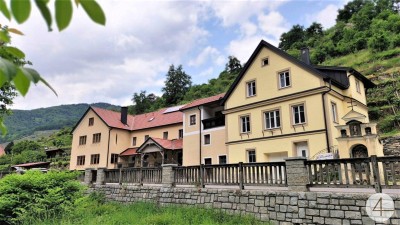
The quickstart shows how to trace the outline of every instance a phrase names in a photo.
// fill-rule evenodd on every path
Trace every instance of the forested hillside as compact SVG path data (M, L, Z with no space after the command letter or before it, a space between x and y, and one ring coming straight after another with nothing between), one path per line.
M13 114L5 118L5 124L8 130L8 134L5 136L0 136L0 143L12 141L32 134L36 131L53 130L58 130L67 127L71 127L75 125L89 106L89 104L73 104L69 105L64 105L45 108L41 108L32 110L13 110ZM95 103L93 106L108 109L117 110L121 107L105 103Z

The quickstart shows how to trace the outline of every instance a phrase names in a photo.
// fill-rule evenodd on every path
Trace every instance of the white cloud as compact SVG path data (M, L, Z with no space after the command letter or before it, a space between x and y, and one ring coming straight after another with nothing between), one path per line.
M339 7L338 5L330 4L325 7L325 8L318 12L313 14L310 14L306 15L306 20L308 24L312 24L310 23L315 22L321 23L325 30L326 29L331 27L336 24L336 19L338 12Z
M223 56L221 54L216 48L209 46L208 46L202 50L202 51L196 58L189 61L189 66L193 66L197 67L202 65L207 62L207 63L211 64L222 65L225 60Z
M272 10L269 14L265 15L266 14L261 14L258 18L259 25L261 30L267 35L272 37L274 39L278 41L281 35L281 34L288 30L290 26L283 16L278 12Z

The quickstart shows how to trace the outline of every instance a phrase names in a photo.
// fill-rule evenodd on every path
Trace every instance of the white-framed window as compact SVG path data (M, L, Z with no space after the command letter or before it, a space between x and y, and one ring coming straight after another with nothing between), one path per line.
M280 72L279 75L279 88L283 88L291 86L291 83L290 74L289 70L285 70L287 71Z
M226 155L221 155L217 158L219 159L219 163L220 165L223 164L227 164L227 159Z
M270 111L264 112L265 124L265 129L270 129L279 128L280 126L280 111L278 110L273 110L275 111Z
M361 93L360 82L359 80L356 80L355 85L356 83L356 91L359 93Z
M306 123L305 113L305 109L304 104L300 104L298 105L292 106L293 124L295 124L293 125L300 124Z
M196 115L194 114L192 115L190 115L189 117L190 123L189 121L190 126L195 125L196 125Z
M257 81L253 80L246 83L247 94L247 97L251 97L256 95L256 82Z
M337 107L336 103L332 102L331 103L331 108L332 112L333 122L338 123L338 120Z
M267 57L265 58L263 58L261 64L262 66L266 66L269 65L269 58Z
M241 129L241 133L247 133L251 131L250 118L250 116L248 115L244 115L246 116L242 116L240 117Z
M204 139L204 145L209 145L211 142L211 135L209 134L205 134L204 137L203 141Z
M249 163L255 163L256 161L256 153L255 149L249 149L251 150L247 150L247 158Z

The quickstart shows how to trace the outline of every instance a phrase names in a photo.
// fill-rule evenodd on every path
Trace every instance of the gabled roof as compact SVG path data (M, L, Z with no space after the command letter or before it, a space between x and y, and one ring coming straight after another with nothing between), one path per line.
M187 104L180 109L181 111L187 109L188 109L202 105L204 105L206 104L220 101L225 95L225 93L222 93L217 95L205 98L195 100L190 103Z
M137 149L139 148L128 148L119 154L121 155L119 156L125 156L136 155L140 153L137 153Z
M183 149L183 139L178 139L170 140L158 138L149 137L137 150L138 154L139 153L146 148L146 147L149 143L153 143L163 150L179 150Z
M228 90L222 102L223 105L232 93L235 88L246 73L259 53L264 47L268 49L289 61L299 66L304 69L313 74L321 77L325 80L331 80L332 84L342 89L348 89L348 84L339 79L336 79L336 77L329 74L323 72L323 68L331 70L336 70L345 69L352 73L364 82L365 86L369 87L374 84L362 75L362 74L351 68L341 67L320 67L308 64L290 55L284 51L274 46L263 40L261 41L244 66L242 70Z
M161 109L157 111L144 114L136 115L127 115L127 124L123 124L121 121L121 113L113 111L95 107L89 107L88 109L78 122L73 129L71 133L73 133L76 128L89 111L91 110L109 127L131 131L144 129L162 126L175 124L183 122L183 115L181 111L176 111L164 113L167 109Z

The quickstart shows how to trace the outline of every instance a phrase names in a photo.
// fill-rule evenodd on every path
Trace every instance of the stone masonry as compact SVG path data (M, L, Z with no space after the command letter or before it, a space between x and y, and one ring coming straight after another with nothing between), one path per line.
M400 136L396 136L394 137L382 138L383 148L384 154L385 156L389 155L400 156Z
M334 225L359 224L363 224L367 225L376 223L369 218L365 210L365 207L369 194L345 193L305 192L240 190L236 190L195 188L132 186L114 184L108 184L104 185L94 185L88 191L94 191L103 192L108 200L127 203L141 201L153 202L157 204L164 205L172 204L179 205L186 205L220 209L228 213L243 215L252 215L263 221L271 221L275 224L330 224ZM400 195L390 195L395 203L396 212L386 224L400 224Z

